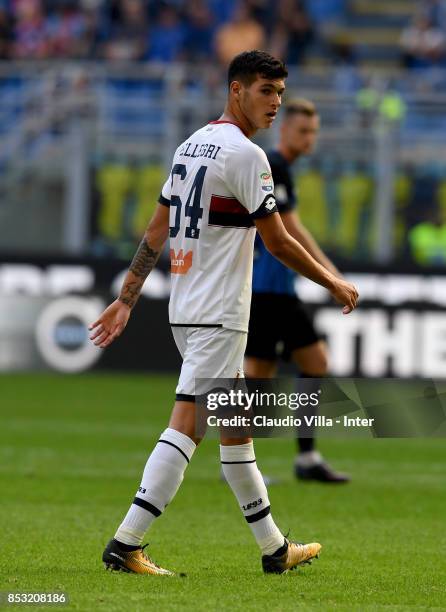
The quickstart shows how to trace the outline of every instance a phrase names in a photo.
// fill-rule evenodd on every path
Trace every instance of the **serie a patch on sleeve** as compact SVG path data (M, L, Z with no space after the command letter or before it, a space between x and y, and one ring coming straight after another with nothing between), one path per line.
M265 171L260 174L261 186L262 190L266 192L272 192L273 190L273 181L271 172Z

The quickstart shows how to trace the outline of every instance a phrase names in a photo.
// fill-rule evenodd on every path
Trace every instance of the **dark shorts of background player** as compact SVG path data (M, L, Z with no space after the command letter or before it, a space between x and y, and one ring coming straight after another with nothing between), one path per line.
M268 293L253 293L252 297L248 337L245 356L274 361L280 358L289 362L293 350L306 347L318 342L321 338L315 330L312 319L299 299L291 295Z

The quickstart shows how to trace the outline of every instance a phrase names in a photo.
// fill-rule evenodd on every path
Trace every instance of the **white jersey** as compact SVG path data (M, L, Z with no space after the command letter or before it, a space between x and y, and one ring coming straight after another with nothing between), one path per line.
M204 126L184 142L175 152L171 173L162 190L160 203L170 207L170 247L172 284L169 308L171 325L198 326L218 326L246 332L248 328L251 296L253 249L256 230L253 219L277 212L270 166L265 153L245 136L238 126L228 121L217 121Z

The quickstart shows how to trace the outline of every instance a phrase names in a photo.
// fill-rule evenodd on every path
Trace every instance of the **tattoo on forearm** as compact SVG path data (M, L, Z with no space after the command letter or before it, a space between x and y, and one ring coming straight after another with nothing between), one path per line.
M126 283L121 292L119 299L122 302L132 308L135 304L138 298L141 289L144 282L144 279L139 282L134 282Z
M136 276L145 279L154 267L160 253L150 249L150 247L144 238L141 242L129 268L132 273Z
M125 284L119 296L119 300L131 308L135 305L142 287L148 275L154 267L159 256L159 252L152 250L144 238L141 242L130 266L129 270L139 280L129 282Z

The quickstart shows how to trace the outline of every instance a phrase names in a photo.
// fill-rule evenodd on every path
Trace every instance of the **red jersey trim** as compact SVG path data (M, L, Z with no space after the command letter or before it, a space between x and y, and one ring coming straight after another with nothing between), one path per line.
M216 195L214 193L211 198L210 207L210 212L221 212L235 214L248 215L249 213L240 203L237 199L229 197Z

